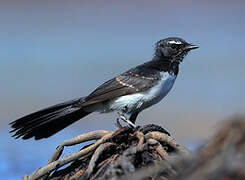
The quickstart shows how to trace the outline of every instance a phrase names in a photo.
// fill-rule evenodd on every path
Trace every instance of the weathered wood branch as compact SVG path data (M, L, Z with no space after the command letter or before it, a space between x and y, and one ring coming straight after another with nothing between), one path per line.
M37 170L32 174L23 178L26 179L63 179L67 178L70 179L76 179L80 178L85 179L113 179L129 172L134 172L138 169L147 165L156 163L157 161L162 160L168 161L169 157L175 154L188 154L189 152L185 147L178 143L175 139L171 137L167 131L160 127L155 125L148 125L143 127L138 127L134 129L127 127L118 128L115 132L111 132L102 130L83 134L72 139L64 141L58 146L53 154L48 161L47 165ZM97 140L96 142L88 146L82 148L79 152L71 154L60 159L59 159L65 146L70 146L91 140ZM72 163L66 169L57 170L68 163Z
M164 161L159 161L158 163L142 168L135 172L126 174L119 179L121 180L132 179L137 180L150 179L148 178L159 179L182 180L188 180L192 179L205 180L210 179L241 180L245 179L245 117L239 116L241 117L235 117L227 121L223 121L221 126L213 137L195 153L190 153L186 157L176 156L175 158L171 158L168 162ZM172 173L167 178L164 172L170 173L169 167L173 168L177 173Z
M245 179L245 118L241 117L237 117L229 121L224 121L222 126L212 138L202 147L196 153L191 153L182 145L177 142L167 131L160 127L155 125L149 125L142 127L138 127L134 129L127 127L120 127L114 132L102 130L88 133L78 136L70 140L65 141L58 146L46 165L28 176L24 176L24 179L74 179L122 179L120 180L133 179L139 180L146 179L227 179ZM96 140L96 142L84 147L79 151L59 159L63 151L64 147L82 143L90 140ZM68 167L62 169L62 167L69 163Z

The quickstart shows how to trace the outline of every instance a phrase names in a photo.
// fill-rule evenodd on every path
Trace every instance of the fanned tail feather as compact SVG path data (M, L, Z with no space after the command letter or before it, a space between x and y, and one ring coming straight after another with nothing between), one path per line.
M10 123L10 124L12 128L11 133L15 132L14 133L13 137L18 138L22 137L24 139L28 139L34 137L35 137L36 140L49 137L68 126L78 120L86 116L91 113L83 110L84 109L80 106L76 106L76 104L82 100L81 98L65 102L39 111L28 115L14 121Z

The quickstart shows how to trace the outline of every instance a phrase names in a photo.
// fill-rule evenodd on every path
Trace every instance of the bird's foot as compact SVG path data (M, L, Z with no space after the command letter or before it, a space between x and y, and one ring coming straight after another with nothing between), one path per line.
M131 128L136 128L136 125L130 121L130 120L126 118L124 114L122 112L118 112L119 118L117 120L117 124L118 124L122 125L119 123L119 119L123 120L124 122L128 124Z

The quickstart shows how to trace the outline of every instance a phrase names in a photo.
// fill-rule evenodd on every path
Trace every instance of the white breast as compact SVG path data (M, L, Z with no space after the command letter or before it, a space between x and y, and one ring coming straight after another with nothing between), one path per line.
M127 107L128 111L133 111L136 109L140 110L140 111L152 105L157 103L167 95L167 94L171 89L175 81L176 77L175 75L172 75L167 72L162 72L161 75L161 79L158 84L154 86L148 90L144 92L123 96L116 99L112 101L106 109L108 109L104 111L113 110L121 110L126 107Z
M154 86L146 92L144 94L144 98L145 104L143 104L143 108L146 108L152 105L157 103L165 97L171 89L172 88L176 78L176 75L172 75L167 72L162 72L161 75L161 79L158 84ZM145 106L147 107L144 107Z

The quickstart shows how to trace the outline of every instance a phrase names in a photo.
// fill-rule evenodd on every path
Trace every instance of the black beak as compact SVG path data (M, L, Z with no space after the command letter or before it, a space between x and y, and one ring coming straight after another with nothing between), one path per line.
M188 51L199 48L200 47L195 45L189 44L185 46L184 49L186 51Z

